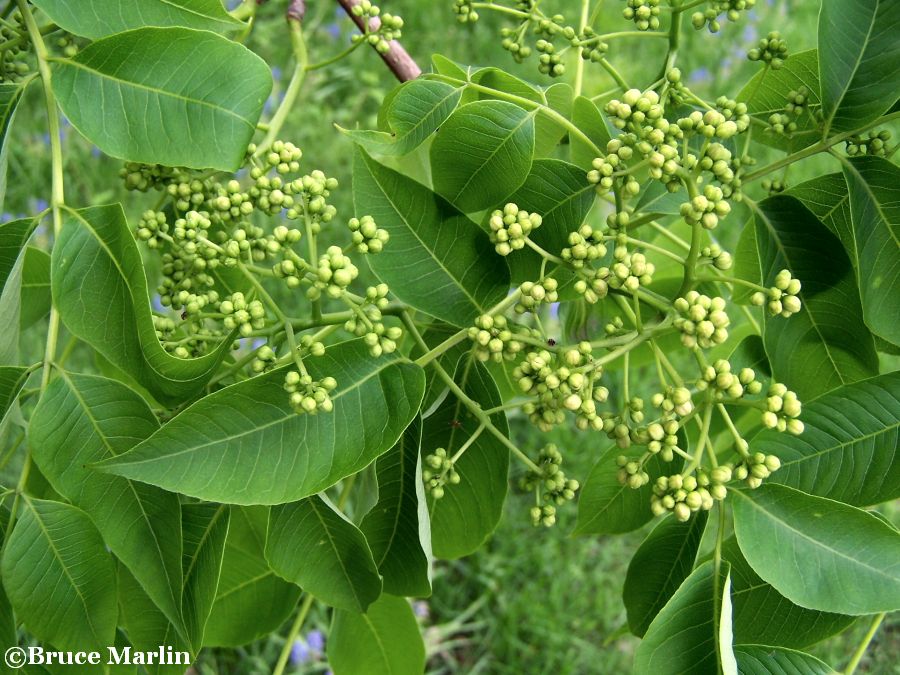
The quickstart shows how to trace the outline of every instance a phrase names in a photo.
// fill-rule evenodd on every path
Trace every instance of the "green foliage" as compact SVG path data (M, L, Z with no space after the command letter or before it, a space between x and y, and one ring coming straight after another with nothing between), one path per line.
M496 50L517 62L508 70L474 49L471 67L438 55L421 78L404 51L444 46L366 0L348 11L359 30L339 54L323 55L322 4L289 3L286 29L275 5L245 1L229 12L218 0L148 0L126 11L110 0L17 0L0 9L0 199L12 185L14 206L0 226L0 530L0 635L11 644L73 650L170 647L188 654L197 673L305 671L310 653L340 675L439 672L591 672L604 639L618 640L614 670L632 651L636 674L832 673L816 644L848 629L868 632L842 669L853 672L884 615L900 608L900 539L889 502L899 497L898 172L891 126L898 117L897 1L822 0L817 48L771 30L738 40L741 24L776 16L751 2L629 0L623 8L547 2L451 2L463 29L445 25L451 11L406 3L463 46L483 19L502 22ZM601 536L630 533L634 556L618 563L617 582L584 583ZM748 56L735 72L705 55L714 83L699 83L697 55L711 51L698 29L726 33L719 42ZM374 75L335 64L374 51L406 82L388 93ZM623 589L618 631L583 598L602 586L604 597ZM428 619L408 598L429 597L445 624L423 632ZM304 148L282 139L292 120L303 122ZM94 165L118 170L120 184L99 184ZM302 627L330 623L326 647ZM556 524L582 539L540 539ZM453 618L443 601L453 596L470 609ZM89 145L118 162L85 162ZM168 675L184 667L163 662L145 670ZM36 147L46 121L48 164ZM521 654L521 661L498 664L489 654ZM539 585L543 598L513 597ZM46 203L21 198L32 187Z

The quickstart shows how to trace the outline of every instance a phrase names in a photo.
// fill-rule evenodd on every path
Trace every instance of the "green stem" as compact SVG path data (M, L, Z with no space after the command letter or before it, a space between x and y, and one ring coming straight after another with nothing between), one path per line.
M577 51L576 71L574 85L575 95L580 96L583 90L585 63L583 56L584 48L580 45ZM583 35L589 19L590 0L582 0L581 14L579 24L579 35Z
M900 112L894 112L855 130L835 135L797 152L791 154L779 160L750 173L743 177L744 184L764 177L781 168L819 153L826 151L831 147L846 140L850 137L856 135L900 117Z
M308 69L308 54L303 34L301 22L294 20L288 20L292 48L296 62L293 74L283 99L269 123L269 129L264 139L259 145L254 156L262 156L272 145L278 136L288 115L295 105Z
M283 675L287 663L291 653L293 644L297 637L314 602L314 596L307 594L301 606L297 616L286 638L286 642L280 654L273 671L273 675Z
M607 59L603 58L599 62L602 67L611 75L613 79L619 86L622 91L627 91L630 87L623 77L618 71Z
M337 62L346 57L357 49L360 45L365 44L365 40L360 40L353 43L347 48L343 50L339 53L320 62L307 66L305 71L312 71L324 68Z
M851 675L855 672L875 634L886 616L886 613L880 613L874 617L872 624L858 647L854 653L847 667L844 672L844 675Z

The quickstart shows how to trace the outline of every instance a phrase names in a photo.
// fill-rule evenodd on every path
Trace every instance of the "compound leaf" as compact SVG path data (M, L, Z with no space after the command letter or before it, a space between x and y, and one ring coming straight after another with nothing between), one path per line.
M53 59L53 87L65 115L79 131L104 152L118 158L150 164L235 170L240 166L273 83L270 71L264 61L240 44L210 32L176 27L146 27L119 33L93 42L71 59Z
M435 190L462 211L468 213L499 205L525 181L533 161L535 148L535 114L505 101L488 100L475 102L462 106L453 113L439 131L431 148L431 165Z
M727 571L716 583L714 562L710 561L697 567L678 589L649 626L635 653L635 672L659 675L718 675L720 665L734 659L733 654L720 654L719 626L722 620L716 616L717 608L723 606L722 595L728 591Z
M495 529L501 517L508 486L509 451L505 445L488 431L483 431L454 464L461 481L457 484L445 486L445 495L440 499L428 497L434 553L439 558L457 558L471 553L478 549ZM430 455L441 446L451 458L481 425L451 391L434 412L424 420L422 451ZM495 382L483 364L462 357L453 379L467 395L485 410L501 405L501 398ZM508 434L508 426L504 413L491 414L491 422L504 435Z
M250 643L265 635L278 630L296 607L301 591L297 586L278 577L265 560L264 554L268 516L268 509L263 507L233 507L225 545L221 574L214 604L204 631L204 646L235 647Z
M335 377L339 386L332 392L333 412L311 415L295 413L283 388L287 366L230 386L193 403L151 437L128 452L96 466L100 469L201 499L236 504L281 504L309 497L360 470L392 446L417 413L424 391L424 372L395 353L374 359L361 339L331 346L324 355L313 360L307 368L315 380L328 376Z
M734 651L737 661L739 671L741 675L771 675L775 674L792 675L832 675L836 672L825 663L809 654L783 648L758 645L741 645L736 647Z
M731 564L734 639L738 643L760 643L796 649L806 648L844 630L853 623L855 617L803 608L791 602L758 576L743 556L736 540L733 535L722 544L722 557Z
M362 613L381 595L382 583L372 553L362 532L325 497L317 495L300 501L273 507L270 513L266 549L266 557L273 570L282 577L296 584L326 604L339 609Z
M851 131L876 119L891 108L898 99L898 83L897 74L900 69L900 47L896 39L900 24L900 2L896 0L823 0L819 16L818 39L821 47L819 60L826 136L831 132Z
M18 617L38 639L66 650L105 649L114 642L117 619L117 608L114 563L96 529L84 512L72 506L57 502L26 498L21 503L16 524L3 550L1 567L4 588Z
M765 430L755 437L752 444L758 451L776 455L781 460L782 468L771 477L771 481L784 484L810 494L835 500L856 506L869 506L900 498L900 373L894 372L840 387L804 405L802 417L805 427L803 434L796 436Z
M419 146L442 125L459 104L463 89L437 81L418 79L403 84L386 105L385 122L391 131L345 130L344 133L369 153L387 156L398 156L407 154Z
M431 593L431 567L432 561L430 521L422 477L421 455L422 421L416 417L396 445L376 461L376 469L378 501L362 520L360 527L366 538L379 571L383 578L384 591L399 596L428 597Z
M704 511L686 522L680 522L671 515L658 524L641 544L629 564L624 585L623 596L631 632L639 637L643 636L654 618L674 594L680 585L691 574L707 521L707 515Z
M153 601L176 626L180 626L182 581L181 507L177 495L153 487L89 469L87 465L122 454L154 433L159 427L157 419L144 400L123 384L98 376L60 372L60 376L49 383L30 420L29 437L35 462L57 492L88 514L108 547L130 571Z
M154 328L146 278L140 253L130 232L121 206L116 204L77 210L65 209L62 231L53 249L51 279L54 301L67 328L147 389L163 403L176 403L198 392L206 383L230 348L231 342L226 338L209 354L193 359L181 359L167 352L160 343Z
M377 276L389 285L398 298L418 309L457 326L468 326L478 316L505 297L509 286L509 272L505 263L496 256L486 234L464 215L425 187L381 165L360 149L356 153L354 163L354 204L358 213L369 213L391 236L382 253L370 257L369 264Z
M79 0L78 4L63 0L36 0L33 4L41 9L59 27L73 34L94 39L131 29L149 26L176 26L221 32L239 28L243 24L230 16L223 6L221 0L145 0L125 5L119 0Z
M767 484L756 490L733 490L734 525L738 543L744 556L757 574L795 604L827 612L855 615L892 611L900 607L900 533L884 521L862 510L830 500L805 494L783 485Z
M418 624L408 601L402 598L384 594L370 606L366 615L337 609L334 613L327 648L328 661L335 675L357 675L362 672L371 675L421 675L425 668L425 648Z
M202 647L205 627L215 600L223 559L225 542L229 525L230 509L226 505L207 503L186 504L182 507L183 563L184 588L182 599L182 611L185 628L194 653Z
M790 196L778 195L760 202L757 214L757 241L765 286L773 286L775 274L786 268L803 283L800 295L802 307L799 313L786 319L779 316L766 318L764 340L775 378L797 392L801 399L809 399L842 385L877 374L878 366L873 337L865 326L852 266L836 237L797 199Z

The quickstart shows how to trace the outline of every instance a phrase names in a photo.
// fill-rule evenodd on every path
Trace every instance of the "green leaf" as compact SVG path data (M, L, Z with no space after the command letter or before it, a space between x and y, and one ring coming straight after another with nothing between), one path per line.
M762 283L762 273L757 242L756 229L753 218L744 225L734 252L734 261L733 274L735 278L758 284ZM745 305L750 304L751 298L755 291L751 288L740 284L735 284L732 294L732 299L735 303Z
M587 138L601 151L605 151L610 138L610 133L604 117L596 104L590 99L579 95L574 102L572 117L573 124L584 133ZM571 162L585 171L591 170L593 161L597 156L596 150L577 135L571 134L570 139Z
M76 336L88 343L115 365L148 389L162 403L176 403L200 392L230 348L232 342L226 338L211 353L195 359L182 359L167 353L160 343L154 328L146 278L140 253L127 225L121 206L117 204L78 210L65 210L61 235L53 248L51 281L54 300L66 327Z
M535 111L530 112L505 101L477 101L459 108L449 117L436 136L430 151L433 181L436 191L462 211L468 213L499 205L525 181L533 161L535 146Z
M21 290L20 325L21 330L26 329L48 314L51 306L51 290L50 279L51 259L48 253L33 246L26 246L22 271Z
M389 285L398 298L418 309L457 326L469 326L474 318L505 298L509 285L509 273L506 264L495 254L486 234L465 216L425 187L377 163L360 149L354 159L354 205L357 213L370 213L379 225L390 233L390 239L383 252L369 258L370 267L380 279Z
M820 105L819 61L817 50L813 49L792 54L785 60L782 68L778 70L766 69L759 72L746 84L737 96L737 100L747 103L749 113L755 118L766 123L773 113L783 113L789 92L805 87L808 93L807 100L811 109L815 111ZM798 128L790 137L775 134L765 130L753 134L753 141L788 152L793 152L813 144L821 138L821 134L812 115L805 114L794 120Z
M855 240L855 266L866 323L875 334L894 344L900 345L900 278L900 168L881 157L858 157L844 161L844 172L849 190L852 228Z
M261 507L232 508L222 565L222 570L215 601L204 633L204 644L208 646L234 647L246 644L279 629L296 607L301 592L298 587L279 578L265 560L264 553L269 509Z
M18 351L21 298L21 287L26 245L37 223L34 219L20 219L0 225L0 316L5 317L0 329L0 365L18 364Z
M825 117L825 137L831 132L851 131L876 119L891 108L898 98L898 84L897 73L900 68L900 51L896 39L900 6L899 0L823 0L819 16L818 35L819 44L823 47L820 51L820 67L822 90L822 106Z
M808 647L842 631L854 622L854 617L808 609L794 604L784 597L755 573L741 552L736 539L732 536L723 543L721 556L731 564L734 640L738 643L762 643L797 649Z
M655 527L641 544L629 563L623 590L623 598L627 612L629 628L634 635L641 637L645 634L652 621L692 571L708 517L705 511L685 522L680 522L672 516L666 517Z
M166 617L157 607L147 595L125 566L120 564L117 569L117 580L120 614L120 624L127 633L129 640L135 651L156 651L160 645L170 646L173 650L190 652L191 648ZM150 675L184 675L185 668L176 664L169 665L156 664L144 666Z
M663 464L657 456L652 457L645 468L650 476L650 483L636 490L619 483L617 475L619 468L616 461L617 457L623 454L631 458L637 458L643 454L643 449L636 446L624 451L614 446L605 452L591 470L578 498L578 520L574 534L618 534L633 531L650 521L653 517L650 507L653 481L663 473Z
M308 363L309 374L316 380L331 375L339 384L332 394L334 411L315 415L297 414L291 407L283 386L287 366L225 388L192 404L151 437L123 455L104 462L96 468L205 500L236 504L281 504L311 496L361 469L393 446L419 409L424 389L424 371L395 354L373 359L361 339L330 346L326 353Z
M6 142L8 132L18 103L24 88L20 84L6 83L0 83L0 206L4 204L5 199L7 180L8 146Z
M0 425L5 419L7 413L15 403L31 372L30 368L15 366L0 366Z
M18 617L38 639L65 650L106 649L114 641L117 615L114 561L104 547L101 537L88 518L80 509L62 503L26 498L21 501L16 524L3 550L2 567L3 586Z
M383 581L384 592L400 596L428 597L431 593L432 559L430 522L423 483L420 451L422 435L422 420L415 418L396 445L376 461L378 501L362 520L360 527L366 538Z
M762 338L757 335L750 335L742 340L734 349L728 357L734 372L739 372L740 369L747 368L751 368L757 373L761 373L768 377L771 373L770 367Z
M483 431L457 461L455 467L461 479L458 484L445 486L445 495L439 500L428 497L434 555L446 559L463 557L477 550L495 529L501 517L508 487L509 452L506 446L488 431ZM453 394L449 393L440 406L424 420L422 452L429 455L439 447L445 448L450 458L471 438L480 425ZM454 380L468 396L486 410L501 405L501 399L495 382L482 364L463 356L456 369ZM504 412L492 414L490 420L501 433L508 436L508 427Z
M442 125L459 104L463 89L437 81L416 79L402 85L387 105L385 121L391 131L345 130L344 133L369 153L387 156L398 156L407 154L419 146Z
M193 651L197 653L202 645L205 627L215 600L221 569L227 532L229 527L230 509L225 505L205 503L183 505L182 510L184 591L182 598L182 611L185 626Z
M808 654L784 648L758 645L740 645L734 649L740 675L831 675L836 672L825 663Z
M328 661L335 675L421 675L425 668L425 649L419 627L408 601L402 598L384 594L371 606L366 614L338 610L334 612L327 648Z
M834 390L805 405L802 416L805 426L803 434L796 436L765 430L753 438L753 447L758 451L779 456L782 466L769 480L796 488L807 493L861 507L870 506L900 498L900 371L857 382Z
M809 399L840 386L877 374L878 366L873 337L864 324L852 267L837 238L795 197L778 195L761 202L757 212L756 231L765 287L773 286L775 274L786 268L803 283L799 295L803 306L799 313L786 319L779 316L766 318L764 338L775 378L797 392L801 399Z
M236 170L241 164L272 85L271 73L265 62L243 46L213 33L185 28L148 28L126 31L91 43L70 60L53 59L53 87L61 108L74 127L107 154L130 161L196 168Z
M336 608L362 613L381 595L382 583L372 553L362 532L323 495L317 495L300 501L273 507L270 513L265 554L272 569L280 576L294 583L326 604Z
M94 39L135 28L150 26L177 26L221 32L240 28L243 24L230 16L219 0L144 0L131 6L124 7L119 0L80 0L76 4L63 0L35 0L33 4L42 10L59 27L73 34Z
M91 470L88 465L123 453L154 433L160 427L157 419L143 399L122 384L105 378L58 371L59 375L46 389L33 413L28 430L34 461L56 491L88 514L109 548L131 572L150 597L176 626L180 626L182 580L181 509L178 496L153 487Z
M892 611L900 607L900 534L885 522L861 510L834 501L808 495L783 485L767 484L753 491L732 490L735 531L742 552L756 573L792 602L811 609L853 615Z
M508 199L527 211L540 214L543 219L542 224L530 237L535 243L552 253L557 254L568 245L568 235L582 224L595 201L595 186L587 181L585 172L577 166L555 159L538 159L533 164L525 183ZM514 282L539 279L542 258L527 246L524 250L514 252L507 258Z
M800 199L841 241L853 265L862 301L863 315L868 326L881 337L895 344L900 343L896 322L889 320L900 308L895 307L900 290L898 278L900 263L896 230L900 221L895 204L900 197L894 183L899 180L897 167L886 160L875 157L844 159L844 174L837 173L818 177L792 188L788 193Z
M659 675L718 675L720 658L718 632L719 620L715 613L721 603L723 591L727 592L727 577L716 583L714 562L710 561L700 566L685 580L649 626L635 653L635 673Z

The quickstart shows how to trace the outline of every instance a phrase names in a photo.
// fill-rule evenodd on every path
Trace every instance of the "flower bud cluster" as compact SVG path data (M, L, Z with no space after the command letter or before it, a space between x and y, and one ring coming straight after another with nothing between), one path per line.
M607 254L607 248L603 242L603 233L586 223L581 225L577 231L570 232L568 236L568 246L562 249L561 254L562 259L577 269L583 268L585 264L601 258Z
M603 425L596 411L596 402L605 402L609 393L605 387L595 386L594 381L600 374L600 369L592 364L590 343L585 342L563 354L560 364L548 350L530 351L513 371L513 376L522 392L537 399L526 403L522 408L534 424L543 431L548 431L565 420L565 410L574 413L579 428L599 428Z
M609 49L608 43L603 42L592 27L586 26L583 32L577 39L573 46L581 49L582 58L587 61L598 63L605 57Z
M756 0L713 0L710 4L709 8L704 11L695 12L692 16L692 25L699 30L705 27L712 33L718 32L721 28L721 24L718 18L724 13L729 21L734 22L739 21L741 12L749 10L755 5Z
M522 283L519 288L520 294L519 300L515 306L515 311L519 313L524 313L528 311L534 311L542 304L548 304L558 302L558 281L552 277L548 277L536 282L527 281Z
M655 407L660 409L666 413L673 413L678 416L685 417L695 410L693 405L691 391L685 387L668 387L664 392L654 394L651 400L651 404Z
M751 296L752 305L759 306L765 305L772 316L779 316L788 317L799 312L802 307L802 303L798 295L801 289L801 283L799 279L793 278L789 270L783 269L776 275L773 286L766 292L758 291Z
M540 471L529 470L519 483L522 490L536 492L538 499L560 506L574 499L576 491L580 488L578 481L573 479L567 479L561 467L563 457L556 445L550 444L541 449L536 464ZM536 505L530 511L532 521L535 526L541 525L550 526L555 523L555 509L549 512Z
M656 517L671 511L677 520L684 523L695 513L701 510L710 510L717 500L725 499L727 492L723 483L714 481L711 475L698 469L694 474L688 475L677 474L659 477L653 484L653 494L651 498L651 510Z
M474 353L477 359L483 362L491 360L499 362L504 360L513 360L523 348L523 344L515 339L507 320L503 315L493 316L485 314L476 318L473 326L468 329L468 338L474 342Z
M733 258L730 253L722 249L720 245L716 244L712 244L701 249L701 258L708 260L715 267L720 270L729 270L733 265Z
M542 39L536 42L535 47L540 55L538 59L539 63L538 68L540 73L554 77L559 77L565 74L566 68L562 60L561 54L557 53L554 44L550 41Z
M761 39L756 47L749 50L746 57L751 61L762 61L774 70L778 70L784 65L784 61L788 55L788 51L787 44L778 31L772 31L765 38Z
M509 203L501 210L495 210L492 214L489 221L491 242L495 245L496 252L502 256L509 255L512 251L521 249L525 246L525 242L530 233L542 225L542 217L535 213L530 213L521 209L515 203Z
M434 453L427 455L424 461L423 478L426 488L430 493L433 499L441 499L445 493L445 486L460 484L460 476L455 468L453 459L449 457L445 448L437 448Z
M725 311L726 303L725 299L721 297L712 298L692 290L683 297L675 299L674 306L680 315L674 322L675 327L682 333L681 340L686 347L693 348L698 346L702 349L708 349L723 343L728 337L727 329L730 324L730 319Z
M721 219L727 216L731 211L731 207L724 194L722 188L714 185L706 185L702 194L699 194L681 205L680 210L682 216L689 225L698 223L704 228L710 230L715 228Z
M681 425L672 413L647 426L646 432L649 437L647 444L648 451L653 454L659 454L662 460L668 462L673 461L675 452L679 449L678 431Z
M751 489L755 489L761 486L762 482L781 467L781 463L778 457L774 455L766 455L760 451L748 456L732 470L734 479L745 482Z
M759 394L762 389L762 383L756 379L756 372L750 368L743 368L737 373L732 372L732 365L727 359L719 359L712 365L707 366L702 370L701 378L697 382L697 389L701 391L712 389L715 400L732 399L738 399L747 394Z
M892 136L889 130L885 129L880 131L873 130L868 132L867 136L856 135L851 137L846 143L846 149L847 155L851 157L864 155L885 157L891 154L888 144Z
M381 252L384 246L389 241L389 234L385 229L378 228L374 220L371 216L367 215L360 219L354 218L350 219L348 226L351 232L351 239L357 250L362 253L371 253L375 254Z
M786 386L777 382L770 385L765 403L766 407L762 415L762 424L767 428L798 435L803 432L804 426L799 417L802 411L802 406L795 392L788 390Z
M404 23L401 17L386 13L382 14L379 7L368 0L362 0L351 8L354 16L365 19L367 28L364 34L353 36L354 42L366 41L382 54L386 54L390 49L390 42L401 37ZM374 30L372 19L380 18L380 23Z
M306 295L311 300L318 300L323 292L330 298L339 298L343 296L350 285L357 278L359 271L350 258L345 255L339 246L331 246L320 256L312 285L307 291Z
M27 59L32 48L31 40L26 40L18 44L10 44L5 47L0 58L0 83L19 83L32 70ZM27 34L27 29L19 10L14 10L0 28L0 42L11 42Z
M659 17L660 11L660 0L626 0L626 6L623 12L623 17L634 22L636 27L639 31L658 30L660 23Z
M268 345L262 345L256 352L255 357L251 363L251 370L255 373L261 373L269 370L274 366L277 359L276 352Z
M329 394L338 386L333 377L326 377L319 381L314 381L310 375L291 370L286 373L284 384L284 389L288 392L290 405L297 414L307 414L314 415L320 412L331 412L333 408L333 402Z
M455 0L453 9L457 16L457 20L461 23L476 23L480 17L473 5L473 0Z
M263 304L258 300L247 301L243 293L237 291L220 303L219 310L224 316L223 323L226 329L231 330L237 329L242 336L248 336L255 330L264 329L266 313Z
M615 246L613 255L615 260L609 268L602 268L598 270L597 276L607 282L610 287L634 293L641 287L645 287L651 284L655 270L655 265L647 261L646 256L639 252L631 252L624 246Z
M397 342L402 336L403 332L401 328L397 326L388 327L383 322L382 310L388 307L388 286L384 283L367 288L363 304L359 306L355 316L347 321L344 325L345 330L363 338L372 356L377 358L384 354L389 354L395 352L397 348Z

